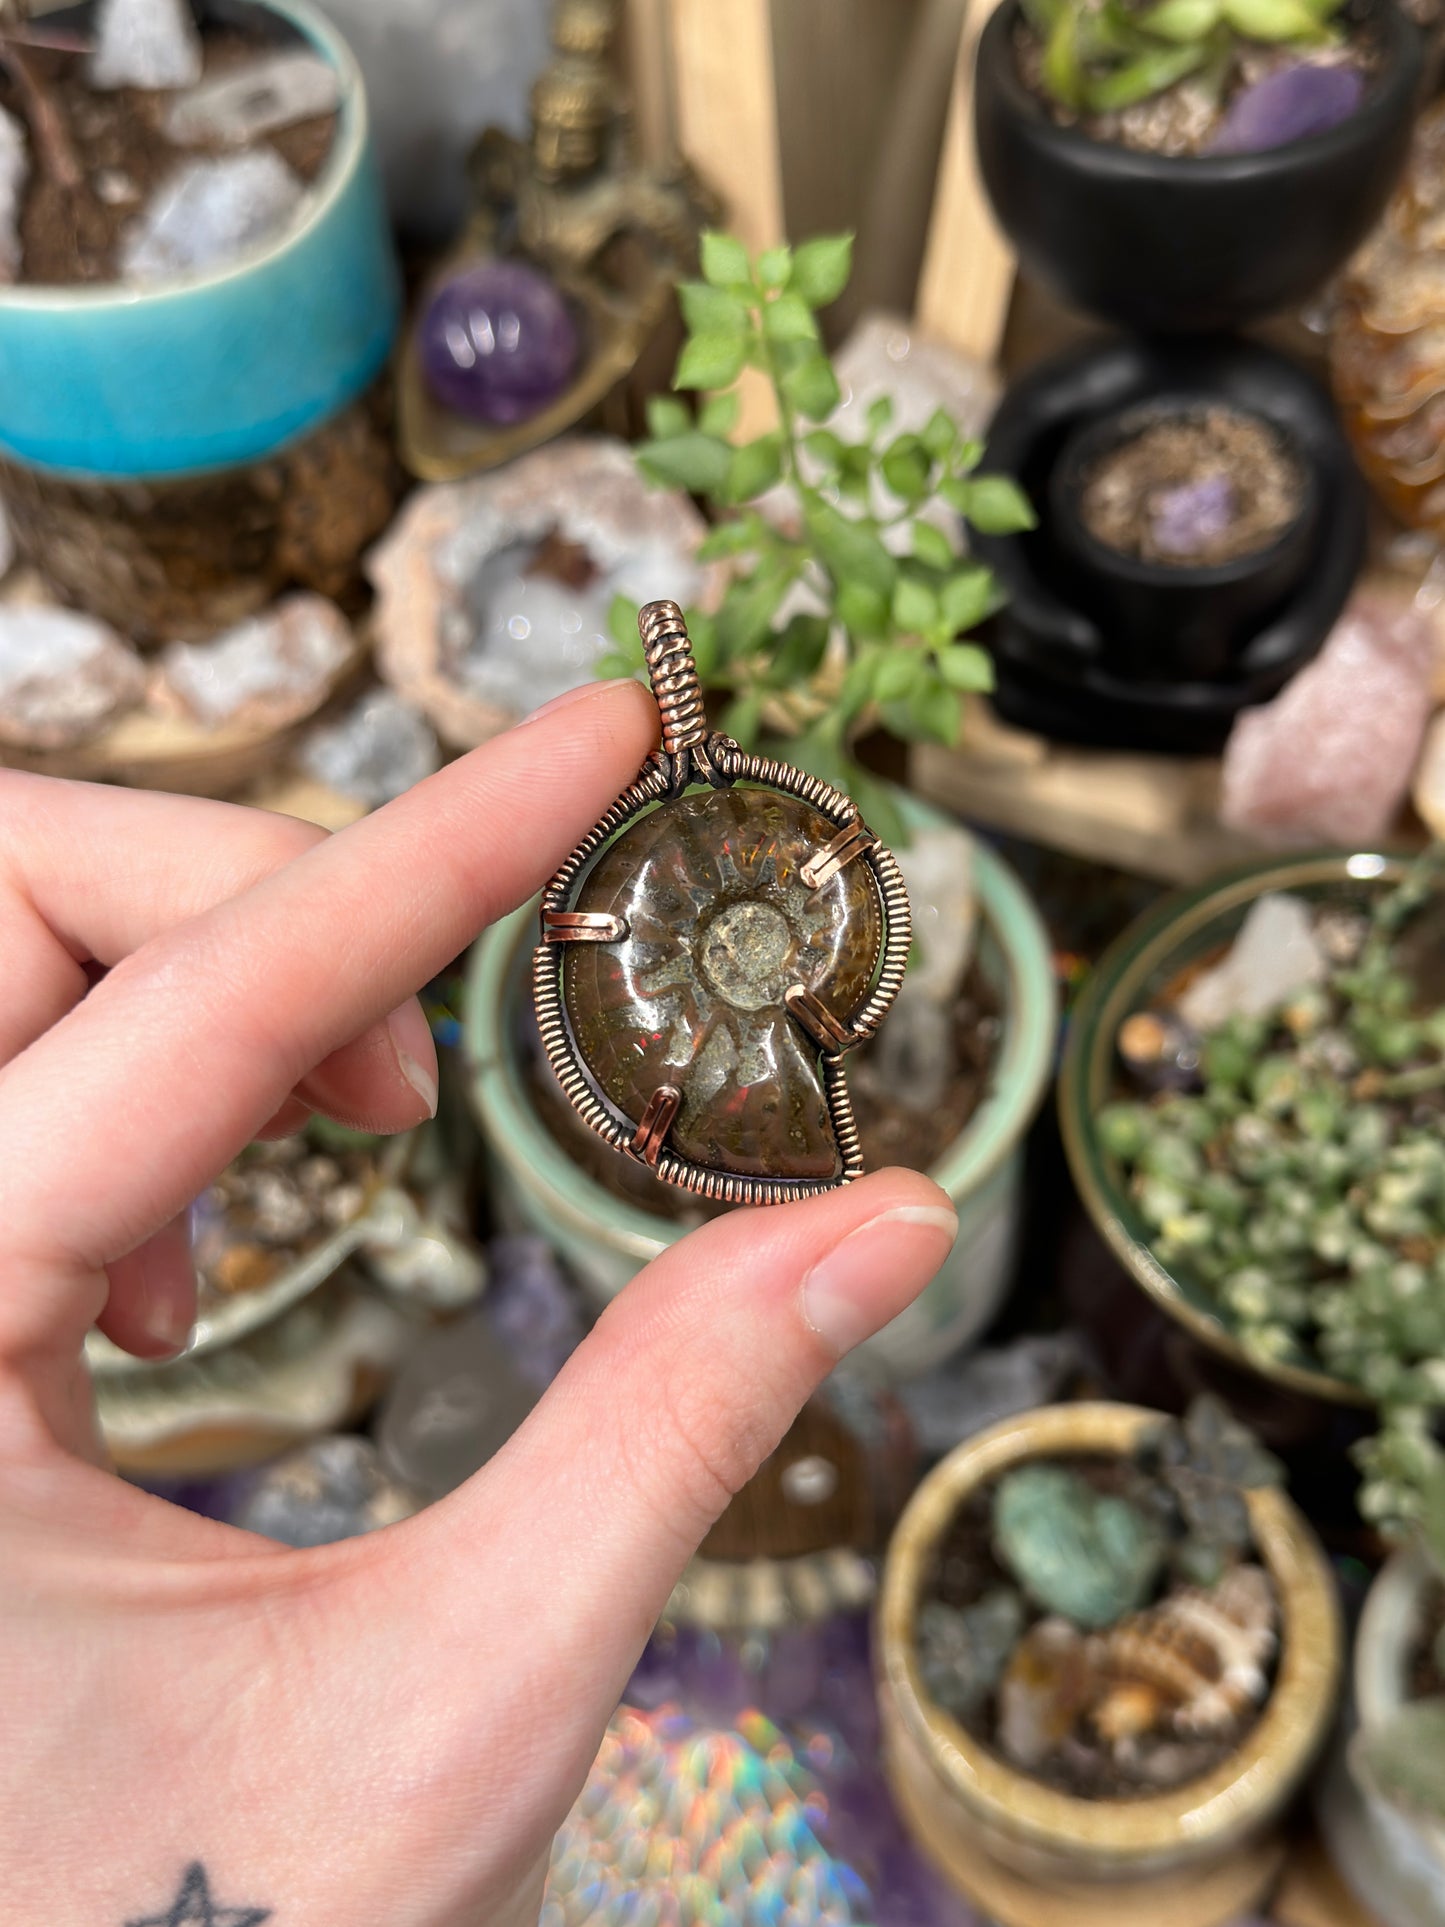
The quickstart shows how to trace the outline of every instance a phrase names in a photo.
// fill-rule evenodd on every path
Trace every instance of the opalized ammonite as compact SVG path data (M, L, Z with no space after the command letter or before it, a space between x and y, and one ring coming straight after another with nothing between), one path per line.
M543 1039L567 1096L593 1128L676 1184L733 1202L770 1202L822 1190L861 1174L861 1158L841 1067L842 1052L872 1034L891 1003L903 974L909 940L908 901L896 866L845 795L785 764L746 755L730 740L707 732L686 633L676 604L648 604L640 619L654 689L663 713L663 747L558 873L544 895L534 983Z

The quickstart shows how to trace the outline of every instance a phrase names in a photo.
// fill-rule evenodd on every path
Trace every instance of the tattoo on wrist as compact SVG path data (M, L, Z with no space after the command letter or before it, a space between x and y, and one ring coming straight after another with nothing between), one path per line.
M192 1862L185 1868L177 1893L169 1906L156 1913L130 1920L125 1927L260 1927L272 1917L272 1910L267 1907L222 1905L213 1898L207 1871L201 1862Z

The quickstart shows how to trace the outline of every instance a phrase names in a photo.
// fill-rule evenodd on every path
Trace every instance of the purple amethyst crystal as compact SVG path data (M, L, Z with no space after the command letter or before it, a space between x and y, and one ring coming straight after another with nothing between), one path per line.
M431 298L418 322L416 346L424 382L436 401L464 416L493 425L508 425L527 420L558 399L576 373L581 345L577 326L562 294L546 275L527 264L497 260L463 271L444 284Z
M1149 503L1150 534L1154 547L1162 554L1187 558L1200 553L1226 534L1238 510L1237 492L1228 475L1212 475L1157 492Z
M1266 76L1237 93L1205 151L1214 155L1254 153L1279 147L1327 131L1356 112L1364 92L1364 77L1357 68L1299 62Z

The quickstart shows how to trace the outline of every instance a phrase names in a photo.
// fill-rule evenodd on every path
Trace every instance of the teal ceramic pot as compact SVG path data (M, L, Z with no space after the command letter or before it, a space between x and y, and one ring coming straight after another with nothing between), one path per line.
M1017 1242L1024 1134L1042 1100L1052 1060L1058 1018L1050 944L1033 904L1008 866L981 845L974 854L980 910L980 959L999 995L1004 1024L992 1089L970 1122L931 1173L959 1211L960 1232L950 1259L920 1298L853 1357L888 1377L905 1377L930 1368L974 1338L992 1318L1007 1291ZM687 1227L622 1200L577 1167L540 1118L532 1102L515 1013L530 993L529 962L536 939L536 906L531 904L489 930L474 950L468 981L465 1037L471 1092L486 1144L495 1197L511 1221L544 1236L556 1247L597 1306L611 1300L641 1267L682 1236ZM897 799L908 819L918 827L947 820L908 794Z
M309 211L276 239L223 270L144 289L114 285L54 288L19 286L0 289L0 458L50 474L95 481L150 480L193 475L254 462L305 436L362 393L386 362L400 313L400 282L386 220L360 72L346 45L307 0L266 0L266 10L295 29L342 77L342 102L334 148L310 194Z

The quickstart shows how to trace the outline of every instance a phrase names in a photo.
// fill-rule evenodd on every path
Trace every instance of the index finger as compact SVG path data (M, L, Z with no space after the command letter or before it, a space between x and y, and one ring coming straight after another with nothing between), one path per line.
M258 1131L308 1070L456 958L483 926L536 889L636 771L656 734L656 711L639 685L597 685L471 754L238 896L155 938L121 962L81 1004L0 1073L0 1142L25 1151L0 1165L0 1240L12 1256L89 1272L127 1251L179 1212ZM25 1307L12 1297L0 1303L0 1350Z

